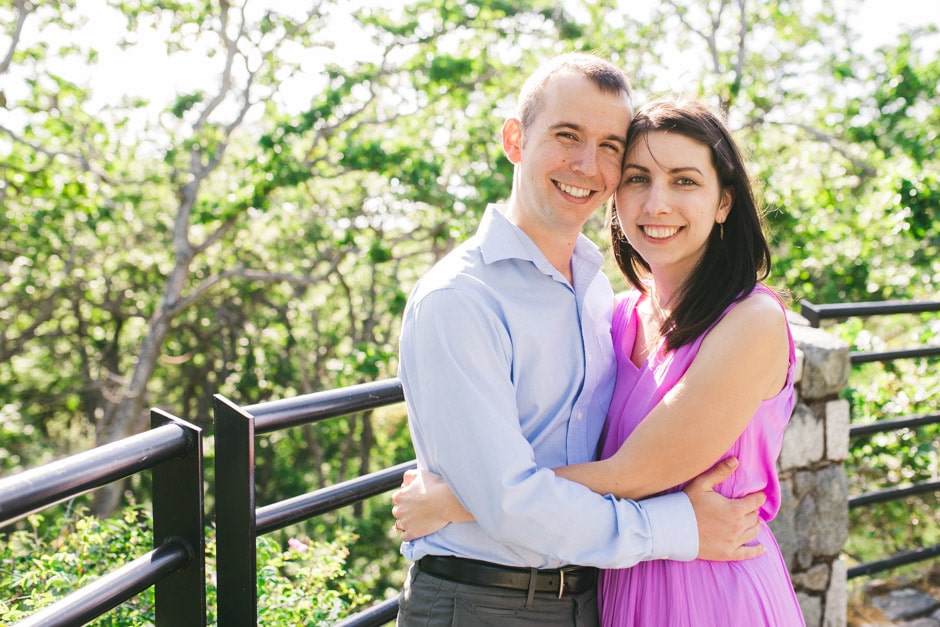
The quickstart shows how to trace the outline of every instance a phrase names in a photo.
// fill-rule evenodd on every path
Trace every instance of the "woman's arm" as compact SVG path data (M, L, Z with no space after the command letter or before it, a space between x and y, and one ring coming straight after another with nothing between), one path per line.
M464 508L442 477L427 470L409 470L403 476L402 487L391 495L393 503L392 514L396 520L395 529L402 533L402 539L407 541L416 539L434 532L453 522L465 522L474 520L473 516Z
M640 499L689 480L712 466L732 445L741 434L762 400L778 395L787 378L789 347L785 314L772 296L759 293L750 296L733 308L707 335L687 372L637 427L616 453L609 459L555 469L558 475L583 484L597 492L623 498Z

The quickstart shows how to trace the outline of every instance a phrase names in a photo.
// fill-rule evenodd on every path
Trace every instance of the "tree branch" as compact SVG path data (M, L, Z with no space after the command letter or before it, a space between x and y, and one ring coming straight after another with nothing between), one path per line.
M7 73L12 62L13 57L21 36L26 19L30 14L36 10L37 5L27 0L15 0L14 5L16 16L14 27L10 35L10 44L6 54L0 63L0 74Z
M794 127L802 131L811 137L811 138L824 144L851 163L853 167L867 177L875 176L877 172L872 166L849 153L847 148L838 137L823 132L807 124L794 122L778 122L771 120L761 119L744 125L748 127L752 127L765 124L782 128L787 127Z

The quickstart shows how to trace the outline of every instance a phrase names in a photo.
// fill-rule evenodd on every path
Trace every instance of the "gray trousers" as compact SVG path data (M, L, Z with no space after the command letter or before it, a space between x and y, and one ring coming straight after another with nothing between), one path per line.
M497 627L530 625L537 626L595 627L599 625L596 588L579 595L566 595L559 599L554 593L533 593L451 582L420 571L412 563L400 598L397 622L398 627L480 627L493 626Z

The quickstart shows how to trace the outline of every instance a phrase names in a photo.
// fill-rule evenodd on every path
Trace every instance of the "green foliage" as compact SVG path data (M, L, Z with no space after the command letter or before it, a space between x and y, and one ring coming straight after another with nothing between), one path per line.
M850 402L853 424L866 424L878 421L938 414L937 401L940 383L937 358L922 358L860 364L853 367L844 397ZM935 444L940 440L940 424L855 437L852 441L846 465L851 496L936 480L940 475L940 452ZM940 495L930 492L897 500L850 509L850 533L844 551L856 562L868 562L913 549L940 544ZM837 324L827 325L827 330L847 342L851 351L882 351L936 344L937 322L935 315L922 314L863 319L853 318Z
M184 112L185 113L204 100L206 94L198 93L192 94L183 94L179 95L176 101L170 109L175 118L183 119Z
M60 526L49 526L41 515L30 516L24 526L5 535L0 545L0 586L5 591L0 603L0 623L7 624L21 620L103 575L152 550L152 522L149 512L133 505L122 511L118 517L104 520L79 513L60 522ZM347 546L356 544L355 535L340 531L334 541L312 541L306 537L290 537L282 544L267 535L257 540L258 578L258 624L283 625L328 625L372 600L356 577L347 572ZM110 625L152 625L154 620L154 595L152 587L88 624L102 627ZM215 542L213 529L207 527L207 624L215 624L216 602Z
M356 539L348 533L341 535L341 542L313 542L306 538L290 538L285 548L266 536L259 538L257 544L258 568L258 624L285 625L330 625L355 608L368 604L372 599L361 591L361 584L345 570L347 550L343 545L353 544Z
M874 59L856 59L849 69L842 60L833 64L832 74L842 87L865 96L847 99L841 91L830 94L831 103L817 111L824 123L813 123L832 136L812 150L805 142L792 143L793 135L779 137L766 147L789 141L798 152L782 145L779 159L766 161L761 174L776 239L778 265L784 268L786 284L799 295L814 302L835 302L932 297L939 276L937 260L940 235L936 194L939 173L936 150L936 126L940 109L936 88L940 63L916 44L916 35L902 35L897 47L879 49ZM775 136L760 137L762 144ZM835 139L844 135L851 143Z
M106 571L111 570L147 552L153 545L146 512L134 506L124 511L120 517L106 520L80 515L67 519L56 527L45 525L43 515L31 515L25 527L8 534L0 544L0 585L6 592L0 601L0 619L7 621L19 620L65 596L77 588L93 581ZM117 608L93 625L152 624L153 597L152 590Z

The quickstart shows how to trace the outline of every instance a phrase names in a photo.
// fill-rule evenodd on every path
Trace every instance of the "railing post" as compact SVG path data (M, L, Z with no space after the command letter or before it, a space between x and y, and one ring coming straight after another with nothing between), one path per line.
M215 451L215 510L217 562L217 608L218 626L224 627L257 625L257 621L255 477L254 440L254 418L217 393L214 397Z
M802 300L800 303L801 307L800 313L808 322L810 327L819 328L821 320L821 312L818 306L806 300Z
M188 547L191 558L186 568L160 580L155 585L155 624L159 627L172 627L181 625L206 626L205 560L203 478L202 430L158 409L151 409L151 429L172 423L180 426L188 435L189 449L181 456L168 460L152 468L154 544L155 549L169 542L176 542Z

